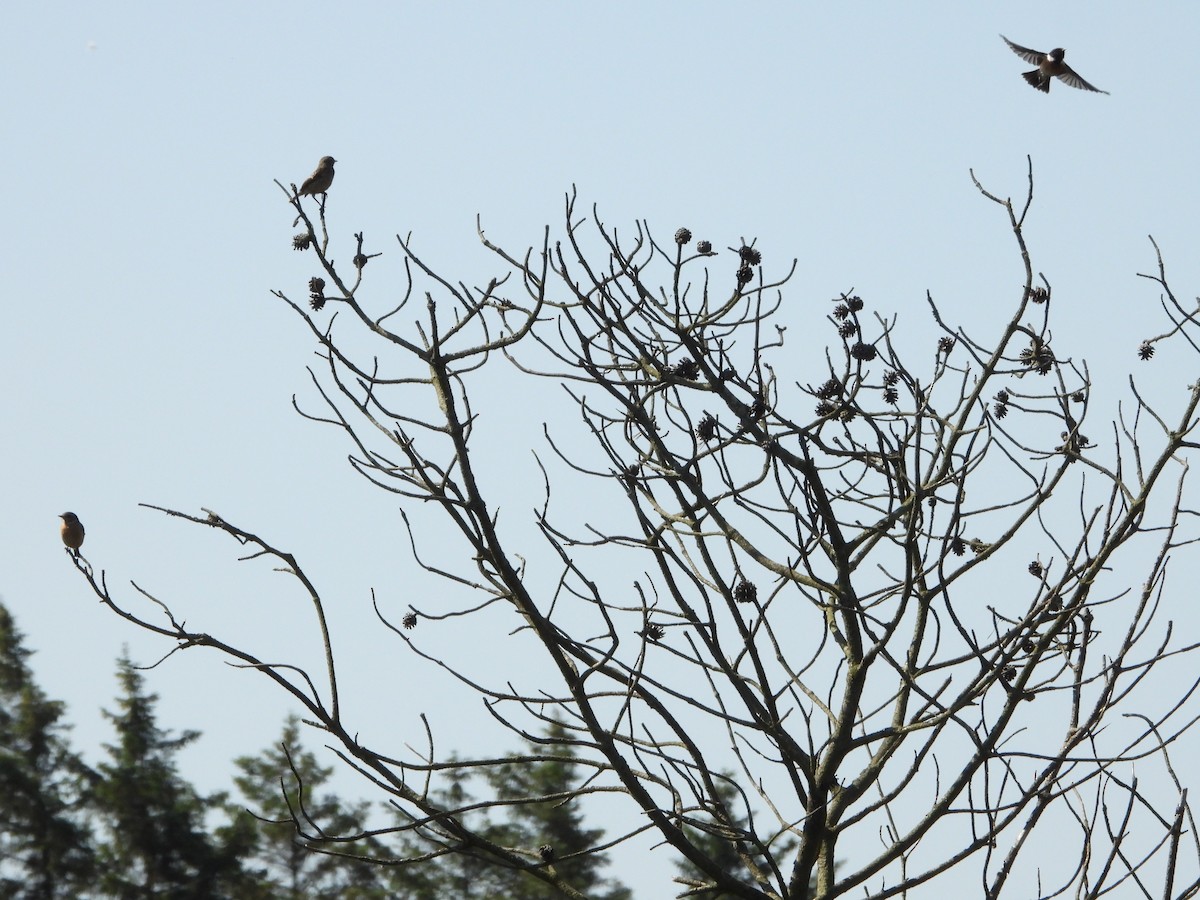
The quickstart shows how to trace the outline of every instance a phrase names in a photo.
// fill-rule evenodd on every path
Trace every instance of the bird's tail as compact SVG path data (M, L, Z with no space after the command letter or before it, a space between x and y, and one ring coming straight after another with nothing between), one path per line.
M1023 77L1030 85L1043 92L1049 93L1049 84L1050 78L1044 77L1039 68L1031 71L1023 73Z

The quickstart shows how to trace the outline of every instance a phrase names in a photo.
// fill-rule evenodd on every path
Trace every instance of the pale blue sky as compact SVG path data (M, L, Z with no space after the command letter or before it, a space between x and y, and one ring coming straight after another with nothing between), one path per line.
M645 217L661 237L683 224L722 247L756 237L768 269L799 259L785 317L801 350L819 351L827 299L851 287L916 335L928 334L927 289L968 328L995 326L1022 275L1002 211L974 192L969 167L998 195L1023 195L1027 153L1033 156L1037 193L1027 232L1036 265L1054 283L1059 331L1098 376L1122 380L1140 338L1163 330L1153 317L1156 291L1134 273L1153 270L1149 232L1159 240L1178 295L1191 298L1200 283L1197 100L1200 9L1194 4L883 4L687 3L361 4L335 12L318 3L8 4L0 37L5 180L0 232L7 314L0 350L7 481L0 520L0 593L26 634L41 687L69 704L75 743L92 757L109 734L98 709L113 702L113 661L124 643L145 663L166 648L99 608L61 552L56 514L74 509L89 529L85 554L125 598L130 578L170 603L194 626L240 639L267 658L314 660L317 646L305 600L279 576L236 562L232 543L137 507L138 501L218 513L296 553L326 588L348 690L361 689L363 731L380 743L419 739L418 713L429 712L446 745L470 750L481 708L371 624L370 588L397 605L416 586L392 498L373 490L344 465L348 448L334 433L298 419L289 398L311 395L303 367L313 361L309 336L268 291L276 287L303 298L312 260L290 250L291 214L271 179L300 182L324 153L339 159L331 204L338 229L334 257L349 263L353 231L366 231L371 288L386 300L400 289L395 233L408 233L434 268L471 283L491 271L474 234L478 212L491 238L516 251L539 241L544 224L560 225L563 194L572 184L616 226ZM226 786L228 760L273 741L289 708L264 679L228 670L213 653L191 651L149 676L165 725L205 732L185 757L189 775L208 790ZM1048 97L1029 89L999 32L1028 47L1067 46L1069 62L1110 97L1054 84ZM667 896L661 854L636 879L643 896ZM514 506L539 485L510 478ZM536 417L537 410L502 408L491 415ZM1191 379L1164 363L1153 377ZM525 465L526 447L506 448Z

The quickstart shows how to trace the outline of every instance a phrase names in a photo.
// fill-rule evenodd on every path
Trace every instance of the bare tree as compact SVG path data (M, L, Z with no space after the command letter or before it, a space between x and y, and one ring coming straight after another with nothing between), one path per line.
M649 832L682 862L681 895L757 898L940 896L966 883L981 896L1195 896L1200 852L1186 784L1171 754L1199 712L1194 644L1173 634L1166 575L1175 553L1195 541L1185 485L1200 383L1155 404L1131 378L1124 406L1094 391L1088 368L1052 342L1052 284L1037 271L1022 228L1034 194L1031 164L1027 196L1018 204L975 186L1006 218L1026 273L998 335L970 335L929 295L938 345L906 350L897 323L848 290L811 323L831 333L825 358L796 359L778 325L795 264L772 277L753 241L719 251L682 228L664 242L644 222L621 234L567 196L563 237L513 255L478 232L497 272L482 288L439 274L399 237L409 279L393 309L360 298L367 259L359 233L352 274L330 262L325 200L311 219L294 188L284 188L304 229L293 240L320 264L307 302L275 293L308 327L323 362L310 373L323 407L303 414L343 431L357 472L401 499L414 562L448 581L446 595L400 612L376 602L380 621L413 651L478 691L499 723L532 740L557 720L589 778L561 802L616 792L629 808L616 843ZM362 746L339 706L338 674L318 590L292 555L213 512L161 511L220 531L291 573L318 610L328 667L321 675L263 661L215 635L189 632L163 600L164 622L131 612L80 562L99 597L128 620L188 647L209 646L261 671L300 702L349 764L368 776L400 812L404 865L456 852L525 871L570 897L583 896L557 872L553 848L497 846L471 825L488 808L546 798L498 797L462 808L439 804L438 781L485 772L501 761L491 756L442 761L432 753ZM576 415L545 427L536 455L544 479L530 520L543 545L532 559L494 503L503 477L494 455L524 452L494 440L506 409L564 390ZM508 607L519 627L489 647L494 666L481 675L474 647L435 656L421 648L423 629L450 629ZM1129 354L1200 351L1197 319L1171 292L1160 255L1155 274L1166 330ZM513 684L511 662L535 642L558 684ZM423 523L436 514L461 535L461 550L422 545ZM492 378L522 387L475 403ZM1092 407L1117 410L1104 425L1088 422Z

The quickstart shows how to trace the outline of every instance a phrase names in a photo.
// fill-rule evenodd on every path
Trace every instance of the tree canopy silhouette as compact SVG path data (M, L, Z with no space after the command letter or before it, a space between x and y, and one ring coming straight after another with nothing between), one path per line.
M797 285L795 263L775 264L764 241L657 233L644 221L620 231L567 195L562 234L513 253L478 231L495 273L476 285L436 268L399 236L407 279L395 301L381 301L360 231L348 269L331 260L333 199L303 199L283 184L301 228L292 245L313 258L307 299L283 289L274 294L305 325L322 361L309 371L318 406L297 404L302 414L345 435L353 469L398 500L415 565L446 580L446 592L401 607L377 599L378 622L434 676L456 677L480 695L494 719L531 741L554 721L582 778L566 795L540 796L537 780L506 779L495 795L457 805L446 783L510 764L481 746L449 760L433 751L362 745L339 699L339 672L366 661L336 657L318 584L270 537L212 511L156 510L221 532L289 573L313 605L325 649L325 672L297 671L209 633L189 631L176 601L117 597L84 560L77 563L105 604L184 649L208 645L272 678L405 816L393 829L414 863L456 852L525 874L569 897L587 896L531 834L510 844L477 823L488 808L621 797L626 807L620 832L582 854L647 834L679 862L681 894L776 899L933 894L967 873L983 897L1080 892L1091 896L1137 883L1150 895L1185 896L1199 884L1195 821L1170 750L1197 717L1195 645L1172 631L1167 571L1176 551L1196 539L1186 486L1200 383L1162 393L1096 384L1067 336L1055 335L1053 286L1025 240L1024 222L1033 200L1032 164L1026 197L1016 203L975 184L1010 233L1024 279L985 298L1000 319L990 334L970 333L936 297L927 296L937 343L908 339L905 322L849 289L821 309ZM1163 332L1130 349L1131 366L1168 347L1196 369L1197 316L1174 296L1160 256L1149 281L1160 293ZM515 626L481 653L471 640L429 649L425 635L451 633L504 609ZM533 449L541 483L524 485L533 512L504 507L508 461ZM802 305L806 329L828 329L826 354L798 354L784 338L783 308ZM554 681L524 684L516 664L535 649ZM458 534L458 544L423 540L435 519ZM526 434L516 427L543 407L556 415Z

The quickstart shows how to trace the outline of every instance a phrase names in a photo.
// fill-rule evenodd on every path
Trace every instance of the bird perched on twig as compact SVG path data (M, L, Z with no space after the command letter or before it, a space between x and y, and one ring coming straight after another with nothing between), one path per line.
M59 516L63 520L60 531L63 543L70 549L75 557L79 558L79 549L84 541L85 530L77 515L72 512L65 512Z
M1051 77L1057 77L1072 87L1093 92L1108 94L1109 92L1098 89L1078 75L1073 69L1064 62L1065 50L1058 47L1046 53L1019 46L1002 35L1001 36L1013 52L1038 68L1031 71L1022 73L1022 77L1033 87L1048 94Z
M322 157L313 173L304 181L298 192L298 196L312 195L313 196L327 192L334 177L334 164L336 160L330 156Z

